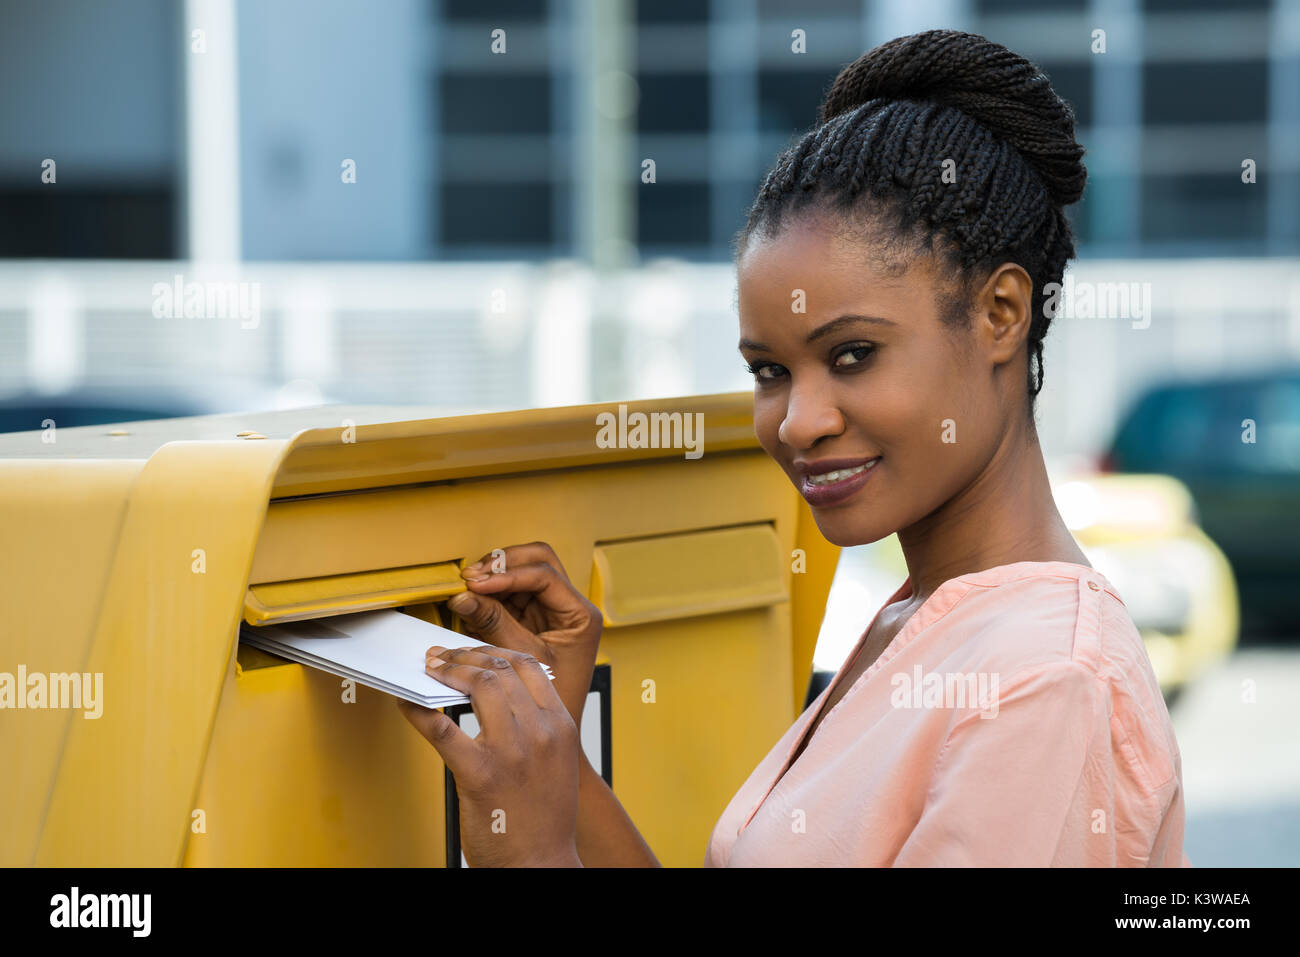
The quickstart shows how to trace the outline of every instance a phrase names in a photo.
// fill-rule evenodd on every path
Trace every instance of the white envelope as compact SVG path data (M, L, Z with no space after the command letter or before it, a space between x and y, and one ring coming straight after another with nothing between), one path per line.
M469 702L468 696L424 673L425 653L433 645L451 648L479 646L484 642L391 609L374 611L265 626L252 626L241 622L240 641L262 650L430 708L440 708ZM548 666L542 665L550 678L555 679Z

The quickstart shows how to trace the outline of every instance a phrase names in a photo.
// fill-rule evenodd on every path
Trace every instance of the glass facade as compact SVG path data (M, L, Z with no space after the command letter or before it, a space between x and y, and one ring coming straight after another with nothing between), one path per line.
M589 0L386 0L382 19L339 2L238 0L236 11L241 256L252 261L405 261L587 257L581 226L593 190L592 155L619 149L617 188L629 212L617 227L640 256L724 262L761 178L780 150L814 122L819 101L838 70L864 50L900 33L942 25L980 32L1035 60L1074 108L1090 174L1087 195L1070 213L1083 256L1293 255L1300 250L1300 5L1286 0L950 0L608 0L596 30ZM163 258L187 256L185 130L208 121L186 107L187 36L180 7L161 0L127 0L70 17L71 0L14 0L0 9L0 79L11 93L0 107L0 257ZM621 68L635 80L636 108L614 127L622 139L612 147L588 126L593 49L604 43L623 49ZM339 163L356 160L357 190L336 189ZM41 182L41 162L58 160L58 189ZM1254 161L1256 182L1241 181L1245 161ZM646 160L654 162L654 183L642 182Z

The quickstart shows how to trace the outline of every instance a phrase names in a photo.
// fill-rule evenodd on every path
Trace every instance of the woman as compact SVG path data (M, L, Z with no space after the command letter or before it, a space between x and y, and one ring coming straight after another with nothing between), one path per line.
M841 547L873 542L897 531L910 575L878 613L833 681L751 775L718 821L707 850L706 865L1017 865L1184 866L1181 767L1177 744L1143 644L1117 593L1088 563L1055 508L1033 419L1049 316L1046 294L1075 252L1064 207L1081 198L1086 175L1070 109L1033 64L979 35L933 30L892 40L842 70L823 103L821 123L779 158L763 184L737 242L741 352L755 378L755 429L761 444L808 500L821 533ZM492 647L431 654L427 673L472 695L483 733L472 741L441 713L402 706L457 776L465 853L472 864L655 865L656 860L617 801L580 752L576 728L594 664L601 614L573 588L549 547L536 543L505 550L505 572L466 569L468 591L451 604ZM554 667L554 687L536 660Z

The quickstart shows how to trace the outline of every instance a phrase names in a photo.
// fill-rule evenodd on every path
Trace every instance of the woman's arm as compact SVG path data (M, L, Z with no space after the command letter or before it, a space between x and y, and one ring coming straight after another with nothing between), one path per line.
M585 867L656 867L660 864L609 787L582 753L579 759L579 787L576 851Z

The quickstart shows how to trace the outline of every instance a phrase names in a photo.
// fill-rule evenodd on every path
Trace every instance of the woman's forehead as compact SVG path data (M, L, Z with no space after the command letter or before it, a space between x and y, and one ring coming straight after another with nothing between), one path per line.
M824 314L828 311L858 311L874 302L899 307L910 302L914 308L918 295L932 300L933 273L918 262L917 268L895 269L875 259L861 246L844 251L846 244L823 240L806 243L783 244L778 239L751 251L738 263L737 302L741 310L780 311L783 304L786 312ZM831 254L834 247L841 255Z
M784 287L812 287L864 290L872 288L910 286L929 280L925 269L913 270L913 266L924 265L924 257L903 254L895 243L889 243L845 229L842 224L822 217L801 217L784 224L776 234L754 237L737 261L738 284L757 294L770 294Z

